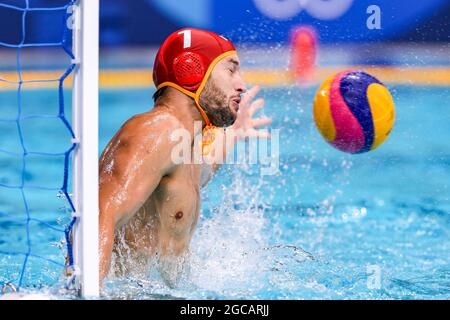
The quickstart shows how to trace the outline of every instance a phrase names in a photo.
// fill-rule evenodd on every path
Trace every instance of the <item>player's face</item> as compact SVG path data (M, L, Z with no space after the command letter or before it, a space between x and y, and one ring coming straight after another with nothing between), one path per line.
M205 110L211 122L215 125L220 127L224 127L232 125L236 119L239 108L239 104L241 99L241 94L245 92L246 88L240 72L240 63L237 55L233 54L219 61L214 68L200 96L200 104Z

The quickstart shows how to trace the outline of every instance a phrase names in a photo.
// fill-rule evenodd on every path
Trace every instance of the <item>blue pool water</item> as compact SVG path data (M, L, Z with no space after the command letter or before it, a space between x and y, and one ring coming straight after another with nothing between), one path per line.
M265 114L274 118L271 128L280 128L280 173L261 177L258 165L225 165L210 184L202 192L203 201L202 214L191 246L190 271L176 289L169 289L153 269L145 274L107 281L104 292L105 298L160 299L170 298L319 299L450 299L450 124L450 87L389 86L396 104L396 123L388 140L374 152L352 156L337 151L323 141L312 121L312 101L316 87L300 89L295 87L264 89L260 95L266 98ZM100 142L101 150L124 121L134 114L144 112L152 107L152 89L132 90L101 91ZM39 194L36 190L25 189L31 214L59 229L70 220L63 202L53 190ZM26 143L39 150L63 151L69 146L67 133L58 121L48 123L29 120L25 133ZM64 260L63 234L38 223L30 222L32 253L48 256L62 264ZM61 281L61 267L50 262L31 257L23 281L27 287L55 291ZM21 252L28 249L24 222L0 215L0 250ZM43 159L33 159L25 181L42 185L57 185L61 179L61 165L56 159L52 167ZM54 91L27 91L24 104L29 112L50 113L56 110ZM0 187L0 211L23 215L23 201L17 192ZM23 255L0 255L0 282L16 277L22 266ZM14 183L20 170L17 160L0 153L1 183ZM15 129L0 121L0 149L14 149L17 144ZM2 92L2 118L14 111L17 103L15 92Z

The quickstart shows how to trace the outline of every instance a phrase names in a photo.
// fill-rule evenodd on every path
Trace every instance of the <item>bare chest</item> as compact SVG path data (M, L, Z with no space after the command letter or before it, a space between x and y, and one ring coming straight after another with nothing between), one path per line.
M152 195L149 201L155 208L158 212L167 210L172 211L196 211L200 198L200 166L194 165L181 165L173 172L168 176L163 177L160 182L160 183Z
M174 239L181 238L190 238L193 232L198 220L200 209L200 166L194 165L181 165L173 172L168 176L163 177L158 186L153 193L135 215L130 220L125 228L125 240L134 247L138 248L147 247L145 248L157 246L162 237L170 237Z

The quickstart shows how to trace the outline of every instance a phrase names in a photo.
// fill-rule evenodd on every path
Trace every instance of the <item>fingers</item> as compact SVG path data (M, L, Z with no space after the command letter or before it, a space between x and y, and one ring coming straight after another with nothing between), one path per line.
M252 117L254 113L261 108L262 108L265 102L263 98L261 98L256 100L250 105L249 110L250 117L251 115Z
M243 97L241 103L244 107L245 106L252 100L253 100L257 93L259 92L260 88L260 87L256 85L257 86L253 86Z
M272 119L267 117L266 118L262 118L254 119L252 122L254 128L256 128L269 125L272 123Z

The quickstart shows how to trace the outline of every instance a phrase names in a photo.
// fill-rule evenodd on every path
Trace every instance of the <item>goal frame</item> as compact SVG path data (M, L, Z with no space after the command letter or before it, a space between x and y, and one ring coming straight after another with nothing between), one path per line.
M98 167L98 131L99 81L99 0L78 0L73 8L73 51L76 65L73 76L72 105L72 124L77 145L73 155L73 195L76 220L73 231L73 248L74 266L77 286L82 297L86 298L99 296L99 224Z

